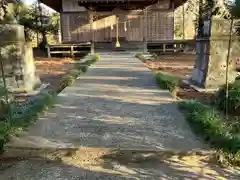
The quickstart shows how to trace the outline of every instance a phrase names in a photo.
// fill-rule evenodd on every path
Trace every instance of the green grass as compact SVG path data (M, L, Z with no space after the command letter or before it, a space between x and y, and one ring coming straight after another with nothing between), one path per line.
M77 77L81 75L82 73L86 73L88 69L88 67L95 63L100 59L100 55L98 54L94 54L96 55L91 55L89 56L87 61L83 62L83 63L75 61L74 69L70 70L62 79L60 83L60 87L59 92L63 89L68 86L70 86L74 84Z
M138 53L134 56L137 58L141 60L142 60L142 53Z
M156 76L156 81L159 87L163 89L167 89L171 91L169 92L172 92L178 87L181 82L181 78L177 77L167 73L161 72L156 72L158 73L154 73L155 78ZM144 57L144 53L138 53L134 56L137 58L143 61L143 62L149 59L145 56ZM152 56L152 60L156 59L158 57L154 54L148 54L148 56Z
M240 80L237 79L234 83L230 83L228 89L228 97L227 102L228 100L228 106L227 108L229 113L233 114L237 112L239 112L240 108ZM220 111L225 112L226 110L226 86L222 86L224 87L220 88L216 94L214 103L218 108Z
M57 94L55 89L49 89L41 92L25 104L20 106L18 105L12 104L11 107L11 119L10 116L6 117L5 121L1 122L0 133L0 149L4 147L2 146L7 142L8 142L10 136L16 136L23 131L27 129L27 127L35 121L39 115L41 113L52 105Z
M147 54L143 53L138 53L134 55L136 56L135 57L139 59L144 62L150 59L151 60L153 60L157 58L157 55L153 53L149 54L151 53L145 53Z
M10 137L13 136L17 136L22 132L26 130L29 126L30 125L37 120L39 115L52 106L54 103L58 93L62 91L65 87L72 85L75 81L77 77L87 70L85 67L87 63L88 67L89 66L94 63L100 59L100 57L97 53L96 55L91 55L88 60L84 65L80 64L74 66L74 69L70 70L62 79L58 88L51 86L45 89L33 98L23 105L20 106L15 104L11 104L11 107L9 112L11 112L11 119L10 116L5 117L4 121L0 121L0 149L4 148L4 144L8 142Z
M167 89L171 92L176 88L178 87L181 81L181 79L180 78L167 73L159 72L155 73L154 74L156 78L156 81L159 87L163 89Z
M218 111L212 107L207 105L204 105L197 101L189 100L191 101L181 101L179 104L180 109L182 110L185 116L193 131L197 134L202 136L204 140L208 142L216 148L219 152L219 156L223 157L224 161L234 165L240 166L240 132L236 131L233 131L234 126L229 126Z

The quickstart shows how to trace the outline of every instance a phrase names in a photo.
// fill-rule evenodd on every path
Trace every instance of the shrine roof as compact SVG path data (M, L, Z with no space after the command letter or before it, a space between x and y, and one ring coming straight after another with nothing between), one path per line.
M106 9L108 8L108 6L110 11L112 6L116 7L116 4L119 8L126 9L136 9L143 8L149 5L155 4L155 3L163 1L164 3L164 0L78 0L78 4L87 8L90 8L91 6L95 8L100 8ZM60 12L62 9L62 0L40 0L42 3L50 7L56 11ZM173 4L175 8L176 7L182 4L184 0L168 0L172 3L169 4Z

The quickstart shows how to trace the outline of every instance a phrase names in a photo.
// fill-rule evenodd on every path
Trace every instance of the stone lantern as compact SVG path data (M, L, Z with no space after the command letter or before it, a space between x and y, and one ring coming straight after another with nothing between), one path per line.
M25 42L24 27L20 25L16 24L4 24L0 26L0 59L2 62L4 74L0 73L0 79L2 82L4 76L6 81L6 85L8 90L14 92L14 91L21 92L21 91L25 92L32 91L40 82L39 78L35 75L35 66L32 49L31 43Z
M212 13L212 8L208 11L205 10L200 13L201 22L199 28L198 35L196 41L196 56L195 65L191 77L190 81L195 85L201 88L210 89L216 89L221 86L226 84L227 57L228 54L229 38L230 33L232 33L233 34L231 44L229 65L228 72L228 82L234 82L237 75L236 66L236 62L238 57L240 57L240 40L236 33L236 29L233 28L232 32L230 32L231 19L225 19L217 15L213 16Z

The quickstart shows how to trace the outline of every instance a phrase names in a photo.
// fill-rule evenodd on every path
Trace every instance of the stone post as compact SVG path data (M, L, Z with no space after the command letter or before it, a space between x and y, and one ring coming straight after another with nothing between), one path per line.
M94 35L93 22L94 24L93 15L94 15L92 10L90 10L89 13L89 22L90 26L91 38L91 54L94 54L95 53L94 48L95 50L94 43Z
M118 48L120 47L119 36L119 16L117 16L116 19L116 46L115 44L116 48Z
M226 63L228 51L229 38L230 30L230 20L226 20L218 17L212 17L203 21L203 30L200 32L204 35L197 38L196 45L196 57L195 66L192 73L191 80L192 83L200 87L208 89L215 89L221 86L226 84ZM229 82L233 82L237 76L236 65L237 58L240 57L240 43L239 38L235 35L233 35L231 48L230 55L230 61L228 74L228 78ZM231 33L235 34L235 30Z
M4 75L5 76L7 89L11 91L32 91L34 88L40 81L35 74L35 66L32 49L31 44L25 42L24 31L24 27L20 25L1 25L0 28L0 59L3 63ZM1 72L0 77L1 82L2 80L3 74Z
M147 9L146 7L143 11L143 19L144 23L142 24L144 24L143 29L143 41L144 49L144 53L147 53L148 52L147 45L147 35L148 21L147 13Z

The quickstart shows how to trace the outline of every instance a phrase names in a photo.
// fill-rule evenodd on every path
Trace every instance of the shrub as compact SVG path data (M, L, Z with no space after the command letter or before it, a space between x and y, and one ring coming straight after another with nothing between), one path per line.
M143 53L138 53L134 56L137 58L141 60L142 54Z
M59 89L60 91L66 87L69 86L73 85L75 80L75 77L74 77L70 75L65 75L67 76L64 76L60 82L60 88Z
M6 142L7 142L8 138L9 127L7 123L5 122L0 122L0 148L1 150Z
M9 110L8 103L12 103L13 99L14 99L10 92L7 92L8 94L8 101L6 101L6 89L1 85L0 86L0 121L4 120L7 115L9 114Z
M70 86L74 84L76 78L83 72L83 73L87 72L88 68L88 66L89 66L94 63L98 60L100 59L100 55L98 54L94 54L96 55L92 55L91 54L90 59L83 63L76 63L73 70L70 70L62 79L60 83L60 86L58 92L62 91L65 87Z
M237 118L234 120L232 120L229 124L229 128L230 126L231 133L236 134L240 134L240 118L239 117Z
M96 61L100 60L100 54L96 53L95 55L95 59Z
M46 89L48 90L44 90L38 94L38 95L24 103L20 105L14 104L11 105L11 119L7 118L4 121L0 122L0 149L2 149L5 143L8 142L10 136L12 136L16 135L21 132L28 127L31 122L35 121L38 116L39 113L42 112L53 103L53 101L56 96L56 91L53 89Z
M184 113L188 122L195 133L200 134L202 135L205 140L209 142L220 150L222 149L224 153L229 155L225 157L233 164L235 164L240 165L240 158L238 158L238 156L240 152L240 134L238 133L233 133L232 129L225 122L219 112L210 106L201 104L200 102L191 100L192 101L183 101L179 103L179 107Z
M145 57L143 53L138 53L134 56L144 62L149 59Z
M82 73L81 69L77 70L79 69L72 69L74 70L70 70L68 74L69 75L76 78Z
M178 86L180 82L180 78L176 77L166 73L158 72L159 73L155 73L155 75L157 83L159 86L161 88L170 90L171 92L175 90Z
M233 83L229 84L228 93L228 111L229 113L233 113L239 110L240 110L240 81L238 80ZM218 108L220 110L224 112L225 112L226 108L226 86L220 88L218 92L216 93L215 100L215 104Z
M84 63L80 63L82 64L76 64L75 67L76 69L82 71L84 73L86 73L88 69L88 65Z
M144 62L148 60L152 60L157 58L158 57L157 54L153 53L149 54L151 53L145 53L147 54L142 53L139 53L135 54L135 57L139 59Z

